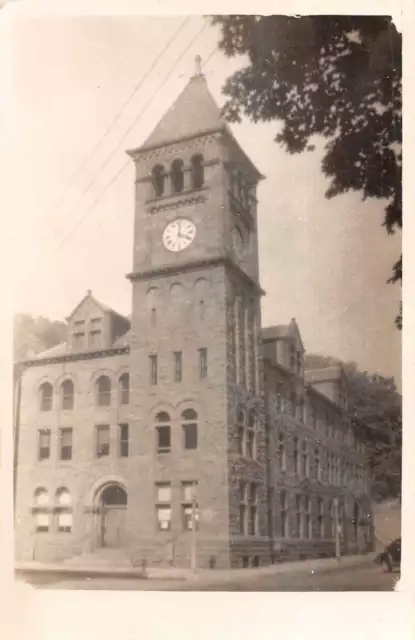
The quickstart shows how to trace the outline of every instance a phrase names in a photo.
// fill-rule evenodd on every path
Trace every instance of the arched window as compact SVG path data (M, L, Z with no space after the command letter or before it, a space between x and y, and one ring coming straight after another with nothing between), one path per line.
M101 375L98 379L96 383L97 397L97 406L110 406L111 402L111 381L109 377L105 375Z
M72 508L72 502L70 492L65 488L61 488L57 490L55 500L56 522L58 532L64 532L68 533L72 531L72 523L73 519Z
M182 425L184 436L184 448L187 450L192 450L197 449L198 444L197 423L197 413L192 409L187 409L183 411L181 416L182 420Z
M36 532L48 532L50 524L50 516L48 508L49 502L49 496L47 491L43 487L37 489L34 494L34 506L35 528Z
M183 191L184 183L183 160L177 159L172 163L171 172L172 188L174 193L179 193Z
M155 197L160 197L164 194L165 184L165 171L163 165L155 165L152 171L152 179Z
M40 390L40 407L41 411L50 411L52 408L53 392L53 388L51 384L46 382L41 385Z
M191 158L192 174L192 185L193 189L199 189L203 187L204 183L204 174L203 155L196 155Z
M129 404L129 392L130 388L129 375L128 373L125 373L120 376L119 381L120 403L121 405Z
M74 406L74 386L72 380L67 379L63 382L61 386L61 406L63 410L72 410Z
M166 453L170 452L171 448L171 422L170 415L166 412L159 412L155 418L157 438L157 453Z

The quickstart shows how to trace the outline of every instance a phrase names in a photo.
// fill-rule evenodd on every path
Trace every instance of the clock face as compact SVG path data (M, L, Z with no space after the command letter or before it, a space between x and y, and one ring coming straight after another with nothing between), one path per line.
M178 252L187 248L194 240L196 233L196 228L193 222L188 219L177 218L167 225L163 233L163 243L167 250L174 252Z
M243 256L244 250L244 243L242 234L240 230L236 227L233 229L232 236L232 242L234 251L236 256L238 260L241 260Z

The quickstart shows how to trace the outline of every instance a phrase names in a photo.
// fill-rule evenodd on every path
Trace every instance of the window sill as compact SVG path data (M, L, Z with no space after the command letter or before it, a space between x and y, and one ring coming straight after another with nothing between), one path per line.
M197 194L208 190L208 187L204 186L199 188L183 189L182 191L163 195L151 198L146 200L144 205L152 205L160 202L164 202L181 196L186 196L192 194Z

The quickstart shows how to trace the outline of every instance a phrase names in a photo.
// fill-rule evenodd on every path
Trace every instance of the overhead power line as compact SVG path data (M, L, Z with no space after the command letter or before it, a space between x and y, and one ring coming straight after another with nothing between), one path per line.
M69 210L68 215L72 212L90 189L95 183L101 172L107 165L121 145L127 136L136 125L147 109L160 92L178 64L205 28L206 28L206 23L191 40L183 51L179 55L164 77L161 84L120 139L116 146L100 166L97 173L84 190L75 205ZM97 203L108 188L129 164L129 160L127 160L115 176L99 195L91 207L89 207L85 213L75 224L59 243L58 248L62 246L66 241L84 220ZM208 61L216 51L216 49L209 55Z
M155 58L145 74L141 79L108 126L95 145L72 176L66 186L65 190L51 208L48 213L44 218L45 222L53 214L55 210L66 198L66 190L69 189L81 173L89 160L95 152L101 145L108 135L134 97L143 85L155 68L160 60L169 48L178 35L190 20L190 17L184 19L163 48Z

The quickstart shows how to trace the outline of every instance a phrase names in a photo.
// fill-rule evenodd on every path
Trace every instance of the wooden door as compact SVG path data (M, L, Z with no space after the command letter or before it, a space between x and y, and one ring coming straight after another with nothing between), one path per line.
M103 521L103 530L102 543L104 547L111 548L123 547L126 518L126 507L117 505L118 506L107 506L104 508Z

